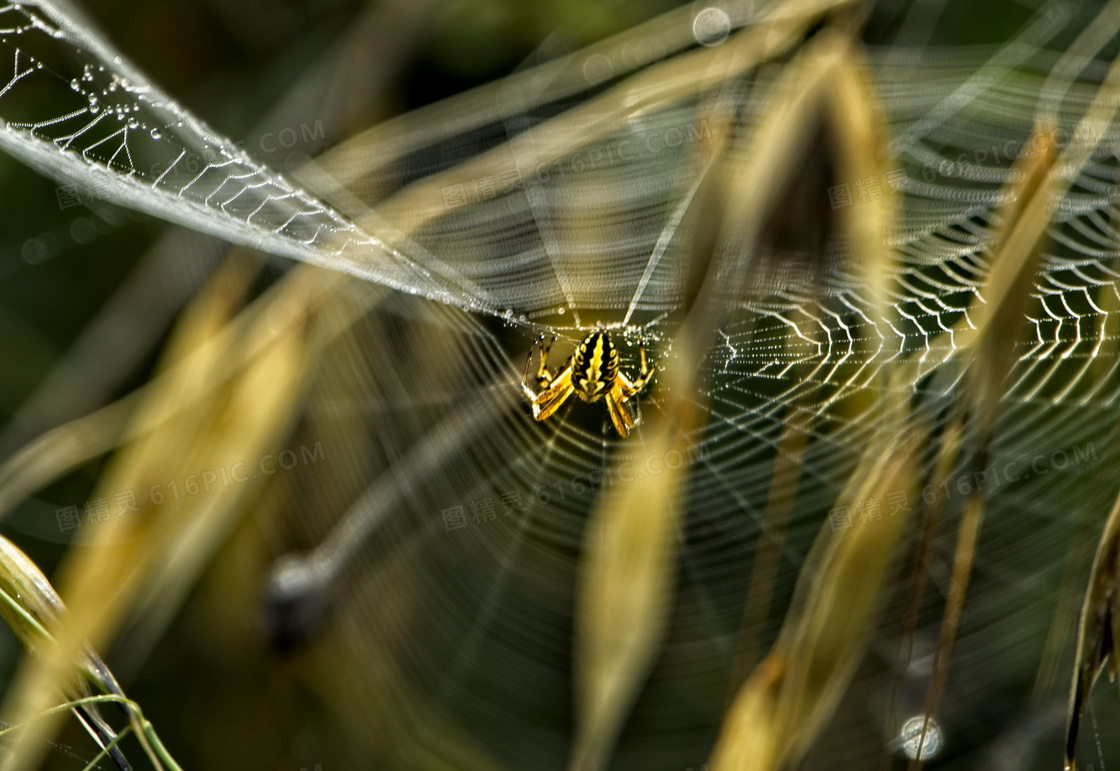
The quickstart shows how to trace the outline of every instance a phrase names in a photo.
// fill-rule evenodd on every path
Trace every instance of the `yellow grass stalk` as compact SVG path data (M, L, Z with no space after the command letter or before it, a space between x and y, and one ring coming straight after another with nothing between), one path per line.
M405 235L446 214L440 188L466 178L496 175L513 165L527 178L538 166L624 128L634 116L708 91L790 51L812 25L828 14L853 5L852 0L799 0L774 4L772 10L755 24L741 30L718 47L690 52L647 68L598 96L499 146L443 173L432 175L399 191L377 207L376 213L364 214L342 206L364 227L381 234L387 221ZM324 156L323 165L335 169L334 159L352 157L352 151L346 149ZM345 174L339 178L344 184L353 174ZM330 198L332 191L321 191Z
M260 324L263 308L305 303L308 314L319 314L327 308L332 313L322 317L321 342L326 343L385 297L390 291L377 285L359 284L345 276L306 265L297 265L283 280L249 308L179 358L169 357L169 365L136 391L85 416L70 421L37 437L0 466L0 517L40 488L120 445L165 427L167 422L200 399L212 398L212 392L240 373L243 360L256 356L273 344L274 338L287 333L285 328ZM158 392L179 377L178 371L200 366L214 356L237 347L240 338L240 357L222 361L211 370L211 379L198 384L198 389L181 392L179 402L164 402L166 409L151 409L152 392ZM138 405L146 403L150 406L141 414L135 413ZM346 291L357 286L359 291Z
M619 733L659 651L665 632L676 576L681 484L687 477L683 468L664 468L663 472L613 489L598 500L588 522L578 590L576 626L577 732L570 768L574 771L593 771L606 766ZM631 453L633 468L645 468L645 457L665 458L674 451L687 458L685 445L674 421L662 423L641 452Z
M1117 631L1117 593L1120 583L1120 497L1112 508L1099 542L1082 608L1067 717L1065 768L1070 771L1076 768L1076 746L1083 709L1097 677L1106 663L1113 678L1119 668L1115 643ZM1098 137L1097 141L1075 148L1071 146L1063 155L1063 160L1076 149L1077 153L1068 164L1067 179L1084 164L1102 137L1102 129L1112 123L1120 106L1120 58L1113 63L1096 97L1079 124L1074 136ZM1115 13L1115 3L1110 3L1101 13ZM1104 375L1098 371L1098 379Z
M685 468L665 469L660 475L604 490L596 500L588 523L582 571L577 589L576 628L576 689L577 729L570 767L574 771L595 771L606 766L619 733L662 645L676 578L678 535ZM692 257L694 273L703 265L707 272L676 338L674 354L659 377L662 397L659 413L650 419L643 434L646 444L627 447L627 455L635 468L644 468L647 458L686 452L687 440L703 429L704 413L695 400L703 390L699 377L702 359L729 311L728 287L743 286L749 279L757 243L773 205L760 191L786 189L800 167L813 140L830 78L847 50L846 35L830 30L819 33L790 66L768 96L767 116L740 149L749 164L742 175L710 186L726 192L720 234L712 244L703 244ZM726 266L721 254L700 254L707 248L717 249L731 244L731 264Z
M1015 347L1022 334L1023 323L1048 227L1058 181L1054 173L1058 150L1048 139L1054 133L1042 125L1031 144L1044 150L1026 158L1016 169L1018 178L1007 192L1008 203L999 211L1000 229L991 246L992 268L978 299L968 311L976 330L973 340L965 338L962 343L972 348L968 393L972 394L973 408L988 430L994 421L1003 392L1003 384L1016 358Z
M907 529L910 514L902 513L835 532L823 527L799 578L793 602L776 644L739 691L725 718L711 761L712 771L775 771L796 766L836 708L864 652L875 624L885 588L890 585L896 554ZM916 432L869 449L836 505L847 505L900 492L910 496L918 487L918 452L920 445Z
M1000 211L1001 227L992 244L993 268L981 295L983 303L969 312L973 325L970 329L960 328L959 343L973 354L968 381L972 410L980 421L982 453L990 443L1005 379L1015 361L1014 346L1022 332L1022 322L1049 222L1052 203L1065 190L1091 154L1094 144L1072 145L1060 156L1047 138L1053 134L1041 126L1032 145L1044 151L1024 160L1008 196L1008 204ZM935 713L947 673L948 663L963 607L975 544L983 511L983 500L975 492L968 502L961 523L950 594L925 709L927 716ZM1092 126L1116 113L1115 93L1120 81L1120 73L1115 62L1105 83L1080 125L1086 128L1077 134L1085 137ZM1070 747L1075 741L1076 727L1071 725Z
M1065 755L1065 768L1069 771L1076 769L1076 746L1082 715L1093 686L1106 664L1112 680L1120 669L1120 653L1115 645L1120 633L1120 496L1111 509L1099 542L1081 612L1075 663L1068 709Z
M836 146L836 173L839 181L852 184L853 190L861 180L878 180L885 187L877 198L868 187L865 200L856 200L852 206L840 207L841 226L872 305L869 315L874 327L866 344L873 355L881 350L884 337L880 329L893 315L889 284L895 274L896 259L890 240L897 215L897 196L886 189L887 179L886 151L888 140L884 114L877 92L870 81L871 68L862 47L847 37L838 35L832 44L838 53L826 93L829 127Z
M224 485L215 480L208 491L201 488L200 472L233 467L238 461L251 467L265 454L276 449L289 426L310 360L306 339L306 301L315 291L307 287L302 298L290 296L269 305L243 337L226 336L224 346L206 345L222 332L244 293L251 274L234 266L221 271L182 323L168 351L169 372L160 389L149 392L135 419L140 424L162 423L161 431L145 433L120 451L94 494L112 502L117 492L133 490L139 510L88 525L82 532L85 547L68 555L60 571L59 584L71 614L57 632L57 644L47 648L41 658L23 662L4 705L9 722L20 723L48 708L50 696L65 676L69 663L86 642L100 648L110 643L138 598L148 591L160 593L162 602L174 605L220 537L226 531L245 496L255 488L254 483ZM33 769L44 748L21 730L4 769ZM236 375L212 388L230 362L240 362ZM162 486L175 479L178 495ZM190 356L190 367L173 366ZM267 347L259 343L263 336L272 339Z
M320 156L337 183L352 189L360 189L364 200L378 200L380 190L369 190L370 177L377 178L376 170L396 162L419 146L435 144L513 115L521 115L539 106L542 100L558 100L588 89L588 70L607 63L612 78L623 77L695 45L696 40L692 25L697 9L686 5L574 52L515 73L496 83L487 84L414 110L367 129ZM758 11L751 1L722 4L732 30L757 22L764 16L812 14L808 6L788 8L794 4L777 2L770 11Z
M1097 142L1073 143L1059 155L1050 139L1054 134L1045 123L1037 128L1031 145L1042 151L1021 161L1006 196L1007 202L1000 212L1000 227L992 242L993 266L978 303L961 323L953 330L963 351L972 355L968 380L969 409L980 421L981 459L990 445L1005 380L1015 360L1015 344L1021 336L1023 319L1049 223L1052 206L1080 172L1096 147ZM971 565L984 508L982 497L975 490L968 500L960 526L952 582L925 707L926 716L935 714L944 683L966 595ZM1120 59L1115 62L1073 136L1101 136L1096 131L1113 120L1120 105ZM1076 741L1076 728L1071 717L1069 752ZM910 767L920 766L920 750ZM1071 716L1077 689L1076 683L1071 698Z
M741 639L731 680L730 694L735 694L757 662L760 654L758 635L768 616L788 519L796 499L796 489L802 468L803 454L808 442L812 412L798 403L790 406L779 442L766 507L764 523L759 535L759 544L753 561L741 628Z
M51 630L57 628L65 616L65 607L47 578L21 550L5 538L0 537L0 616L30 654L35 655L52 642ZM89 684L93 685L102 693L123 697L123 693L112 674L93 649L87 646L75 657L72 675L59 691L72 700L90 696ZM115 733L101 717L96 703L74 708L75 714L103 749L109 741L115 740ZM113 752L120 757L118 749Z
M1015 361L1015 349L1021 335L1025 315L1047 229L1056 180L1052 173L1057 155L1055 146L1046 142L1044 151L1019 163L1017 179L1010 186L1000 216L1000 228L992 243L993 266L979 298L968 311L973 325L958 341L972 354L968 372L965 409L978 419L980 445L977 452L977 470L985 468L1006 377ZM923 711L927 721L936 715L945 684L963 613L985 507L983 492L973 490L967 499L959 527L949 591ZM921 767L925 732L910 765L911 770ZM1052 134L1042 130L1039 141Z
M825 137L835 146L835 177L853 184L861 180L885 180L886 167L883 155L888 144L881 105L868 77L870 68L862 49L844 34L826 34L825 48L835 52L828 62L830 87L823 93ZM761 543L753 565L744 618L744 630L758 627L767 614L778 555L784 535L784 524L794 500L801 459L810 428L809 404L792 404L782 434L768 501ZM883 327L894 311L889 299L889 285L895 259L889 240L896 213L895 197L885 192L877 197L870 194L856 205L840 208L838 225L846 238L871 301L869 334L863 342L873 362L882 353ZM736 690L756 661L750 639L744 636L731 683ZM877 386L887 387L885 373ZM851 397L851 389L842 389L846 399ZM877 398L874 393L867 393L868 400Z
M1114 61L1099 91L1071 136L1097 138L1090 141L1072 143L1059 155L1049 138L1053 135L1046 120L1041 121L1032 144L1043 151L1023 160L1012 179L1000 215L1000 226L992 242L993 268L982 292L982 303L976 303L951 332L959 356L969 356L968 409L979 421L981 462L992 440L1004 382L1015 360L1014 347L1022 330L1022 320L1033 284L1039 256L1050 221L1051 207L1083 170L1120 108L1120 60ZM959 531L951 587L924 712L928 717L936 713L964 604L973 556L985 505L979 492L974 490L966 505ZM1073 749L1076 742L1079 689L1083 687L1086 649L1081 646L1070 702L1070 724L1067 745L1067 767L1073 767ZM1102 10L1102 18L1116 12L1114 3ZM921 748L910 768L921 766ZM1091 33L1079 42L1090 46Z
M913 585L904 618L902 635L896 662L890 704L887 715L887 735L895 735L897 729L898 701L912 656L914 635L918 625L925 586L945 499L937 495L933 503L926 503L923 498L921 532L916 551L913 572ZM963 426L960 420L954 418L943 431L930 483L934 491L949 480L957 461L961 443ZM888 767L890 762L890 748L884 748L884 767ZM907 368L901 368L895 372L901 372Z

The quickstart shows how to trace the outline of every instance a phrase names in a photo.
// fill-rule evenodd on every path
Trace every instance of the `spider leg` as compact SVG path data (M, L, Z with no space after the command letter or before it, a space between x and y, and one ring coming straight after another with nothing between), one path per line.
M656 359L651 363L648 362L644 344L639 346L640 360L641 367L639 377L634 384L639 390L643 389L654 373L658 360Z
M533 352L536 346L536 342L530 348L527 356L521 385L524 393L531 400L535 400L537 394L528 386L529 373Z
M620 382L618 397L616 397L621 410L625 416L628 424L631 429L640 423L640 406L638 401L626 396L622 391L622 386Z
M542 421L551 416L567 399L572 393L574 388L571 382L571 370L570 365L556 375L547 389L534 397L533 402L533 414L536 421Z
M528 352L522 382L523 393L532 401L537 399L538 394L529 387L529 374L534 350L540 349L537 373L535 377L537 388L542 392L548 389L553 382L554 376L547 366L548 355L555 337L551 338L547 344L542 341L546 340L543 335L535 341Z
M539 389L544 390L548 389L556 377L548 368L547 363L552 346L556 339L555 336L550 337L547 343L544 342L545 339L543 334L537 343L540 348L540 355L536 380Z
M642 391L647 384L652 374L652 372L633 381L620 372L618 377L621 393L625 400L628 401Z
M621 371L618 376L622 386L622 391L627 400L643 390L654 373L657 360L654 361L652 365L648 363L644 346L640 347L641 370L638 378L631 382Z
M626 398L623 394L621 382L616 382L608 392L605 398L613 425L622 438L626 438L631 430L637 423L626 403Z
M630 399L641 390L637 383L630 381L628 377L620 371L617 376L617 380L621 396L624 401Z

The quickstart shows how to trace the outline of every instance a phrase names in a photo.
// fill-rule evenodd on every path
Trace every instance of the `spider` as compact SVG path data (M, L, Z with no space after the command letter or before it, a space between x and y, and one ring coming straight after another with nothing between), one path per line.
M554 337L545 345L543 335L535 344L540 350L536 380L538 392L533 391L528 382L533 349L529 351L522 383L524 392L531 401L534 419L542 422L554 413L574 391L584 402L594 402L605 396L611 420L619 434L625 438L640 419L640 411L635 401L632 407L629 402L643 390L653 373L653 367L648 365L644 345L639 345L641 365L640 375L634 382L619 370L618 353L609 331L600 325L586 336L562 368L554 374L546 364Z

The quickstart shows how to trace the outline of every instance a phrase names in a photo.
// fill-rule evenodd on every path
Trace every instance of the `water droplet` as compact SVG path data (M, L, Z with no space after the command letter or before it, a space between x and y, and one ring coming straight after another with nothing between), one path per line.
M613 66L609 58L602 54L594 54L585 61L583 69L583 74L587 82L593 86L608 79L613 75Z
M36 265L45 261L50 255L50 251L47 246L41 239L35 238L31 238L24 242L21 251L23 259L30 265Z
M558 315L564 315L564 314L566 310L563 306L560 306L557 310Z
M162 135L158 128L152 128L150 132L152 139L157 140L161 139Z
M503 316L507 319L512 319L513 315L513 313L512 309L506 309L503 314Z
M97 229L93 222L88 217L78 217L70 224L70 236L77 244L89 244L97 237Z
M525 314L520 314L518 318L518 322L524 323L528 320Z
M893 743L895 747L900 748L912 760L917 758L921 744L921 760L927 760L933 758L941 749L943 741L943 733L937 722L931 717L925 730L925 738L922 742L924 718L920 716L915 716L907 720L902 727L898 736Z
M81 87L80 82L76 77L70 84L71 88L75 91L79 91Z
M134 117L129 119L127 126L131 129L135 129L139 128L139 121Z
M729 34L731 25L729 17L726 12L719 8L713 7L708 7L699 12L694 18L693 27L694 38L701 44L710 47L718 46L726 40Z

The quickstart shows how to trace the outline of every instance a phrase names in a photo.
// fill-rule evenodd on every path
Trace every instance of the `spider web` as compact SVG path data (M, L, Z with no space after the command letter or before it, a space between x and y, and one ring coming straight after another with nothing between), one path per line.
M256 161L227 138L219 136L148 81L105 42L81 16L64 4L31 2L0 4L0 49L5 52L0 89L3 124L0 141L5 150L50 177L81 184L99 196L232 241L356 275L403 290L472 305L476 303L416 261L394 251L335 210Z
M782 73L779 65L652 108L601 110L558 149L548 144L547 128L643 70L713 43L691 7L673 15L630 58L581 51L512 76L507 89L461 100L454 120L415 134L389 127L371 140L345 187L364 204L337 208L243 153L165 96L61 4L23 3L0 6L0 43L11 69L0 73L0 144L19 159L56 178L103 186L109 199L235 241L398 289L332 350L300 432L340 461L287 479L291 543L308 551L318 578L344 597L325 643L359 666L353 698L370 715L388 714L373 662L388 657L424 703L508 768L563 768L571 742L571 609L584 526L598 487L636 483L668 462L687 462L690 474L678 589L666 649L630 718L615 757L616 768L684 768L704 763L722 714L752 561L767 536L762 525L783 424L800 411L811 415L810 434L771 613L759 635L771 642L809 547L862 450L883 428L851 397L880 385L883 370L904 359L922 362L914 394L939 430L966 368L952 332L991 272L985 239L1042 104L1057 116L1056 143L1088 140L1073 133L1103 79L1115 44L1065 82L1048 82L1071 30L1091 17L1074 4L1052 2L1029 8L1012 43L949 50L889 47L870 51L896 155L887 179L841 181L853 207L885 195L901 203L890 322L872 321L870 298L841 243L823 274L783 271L736 305L705 359L696 402L708 416L686 459L648 458L642 468L620 468L606 410L572 400L544 425L532 423L517 385L526 350L536 334L557 334L561 358L597 322L616 326L627 372L636 372L636 343L670 357L694 223L688 215L703 175L699 149L717 130L701 107L712 94L735 107L735 132L745 133L764 118L759 98ZM1007 742L1056 742L1066 698L1061 684L1038 703L990 698L1031 688L1077 528L1102 520L1115 485L1097 477L1108 455L1120 382L1113 324L1117 310L1116 126L1105 126L1095 154L1057 206L1004 401L981 554L940 718L956 750L945 766L963 768ZM873 652L808 767L865 768L877 760L902 603L892 604ZM946 593L959 503L964 460L945 496L947 521L931 569L933 584ZM941 597L927 598L915 650L927 657L936 638ZM919 654L909 670L902 711L917 714L925 683ZM729 30L752 24L773 8L721 10ZM389 212L403 199L419 225L402 236ZM433 754L451 753L456 736L425 737ZM655 413L661 400L656 377L640 408ZM361 296L374 290L357 281L345 291ZM1120 732L1105 730L1111 752ZM388 619L394 601L408 610ZM1022 724L1043 726L1024 738Z

